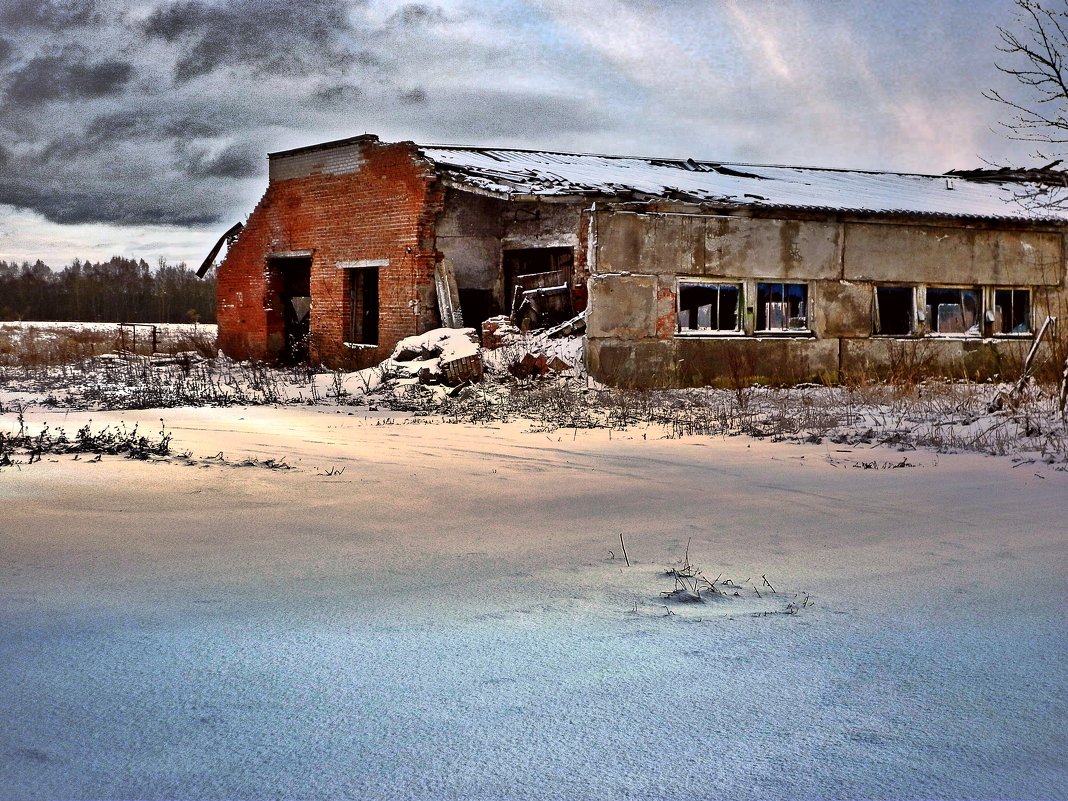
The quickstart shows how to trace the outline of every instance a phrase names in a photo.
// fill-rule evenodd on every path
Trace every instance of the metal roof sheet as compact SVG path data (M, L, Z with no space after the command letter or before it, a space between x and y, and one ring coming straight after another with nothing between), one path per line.
M1068 222L1068 210L1051 205L1032 208L1021 200L1024 194L1048 190L1044 185L1013 180L971 179L958 175L934 175L649 158L444 145L419 146L420 153L436 165L440 174L453 184L506 197L524 196L553 197L586 196L631 199L670 199L701 203L722 203L749 206L786 207L870 213L893 213L1043 222Z

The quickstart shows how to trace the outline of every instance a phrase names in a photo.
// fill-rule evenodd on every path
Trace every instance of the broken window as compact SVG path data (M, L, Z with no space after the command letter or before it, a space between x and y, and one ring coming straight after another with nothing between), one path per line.
M875 302L873 314L873 333L892 336L906 336L913 333L915 312L914 289L910 287L892 286L877 286L875 292Z
M807 284L773 283L757 283L757 308L756 331L806 331L809 327L807 311L808 307L808 288Z
M379 295L378 287L379 269L372 267L364 267L359 269L349 269L345 271L347 275L348 315L346 326L345 342L355 344L378 345Z
M928 287L926 291L926 304L925 308L927 323L932 333L947 334L958 334L978 336L980 332L980 294L977 287Z
M994 294L994 334L1027 334L1031 332L1030 317L1030 290L1024 289L995 289Z
M738 284L717 284L680 281L678 287L678 331L739 331L739 311L742 287Z

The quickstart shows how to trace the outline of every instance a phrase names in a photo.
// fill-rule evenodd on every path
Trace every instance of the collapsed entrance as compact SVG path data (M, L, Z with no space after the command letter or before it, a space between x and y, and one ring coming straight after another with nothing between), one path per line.
M267 314L267 355L282 364L290 365L308 361L309 355L311 299L310 292L311 254L296 255L269 256L267 260L265 309Z
M502 256L505 299L508 311L521 327L542 326L561 321L574 315L574 305L571 290L573 272L574 252L572 247L547 247L504 250Z

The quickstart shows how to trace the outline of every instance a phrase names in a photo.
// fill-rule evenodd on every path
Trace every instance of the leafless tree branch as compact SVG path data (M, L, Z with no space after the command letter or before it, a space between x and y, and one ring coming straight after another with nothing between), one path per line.
M997 50L1005 56L996 66L999 71L1015 80L1020 93L1014 97L995 89L985 91L983 96L1006 107L1009 116L999 124L1010 139L1056 145L1068 143L1068 0L1015 0L1016 10L1015 26L999 27L1000 41Z

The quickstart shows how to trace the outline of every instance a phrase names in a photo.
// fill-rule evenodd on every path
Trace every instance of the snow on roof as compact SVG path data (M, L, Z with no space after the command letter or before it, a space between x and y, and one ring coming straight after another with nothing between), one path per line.
M443 145L419 146L419 152L436 165L441 176L457 187L508 197L564 198L577 196L631 200L671 199L687 202L865 212L1063 222L1068 221L1068 210L1052 206L1033 208L1020 201L1021 195L1043 190L1041 184L992 178L989 174L973 179L960 174L940 176L886 172L714 162Z

